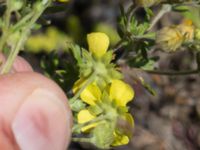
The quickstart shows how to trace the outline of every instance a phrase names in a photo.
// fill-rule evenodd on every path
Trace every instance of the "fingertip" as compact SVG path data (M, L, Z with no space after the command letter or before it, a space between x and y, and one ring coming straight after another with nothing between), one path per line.
M71 122L70 124L71 115L66 109L61 101L55 95L44 89L36 89L27 99L21 107L18 112L12 124L12 129L17 142L21 150L42 150L46 149L51 150L62 150L66 149L68 145L70 140L71 130Z
M29 63L23 58L19 56L17 56L14 61L13 65L10 72L12 73L15 72L13 73L18 72L32 72L33 70L33 69ZM0 71L2 67L6 62L6 59L4 55L1 53L0 54Z
M23 58L19 56L18 55L14 62L13 67L13 68L15 71L16 72L30 72L28 71L32 72L33 70L33 69L29 63Z

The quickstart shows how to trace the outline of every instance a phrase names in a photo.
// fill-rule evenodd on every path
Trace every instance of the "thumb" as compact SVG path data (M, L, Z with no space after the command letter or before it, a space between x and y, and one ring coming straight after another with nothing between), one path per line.
M68 144L71 131L69 131L70 127L66 127L66 125L70 126L69 125L70 116L65 114L69 114L63 104L61 100L55 95L47 90L42 88L38 88L31 93L26 99L25 101L19 109L14 120L12 124L12 129L16 140L21 150L42 150L46 149L51 150L62 150L66 149Z

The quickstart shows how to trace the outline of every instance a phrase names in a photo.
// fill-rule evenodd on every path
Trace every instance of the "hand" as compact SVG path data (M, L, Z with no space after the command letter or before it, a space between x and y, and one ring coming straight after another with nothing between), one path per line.
M69 144L71 132L71 125L72 121L71 112L68 104L67 99L64 93L54 82L39 74L33 72L31 67L25 60L19 57L15 61L11 73L4 75L0 75L0 150L5 150L65 150ZM4 57L0 54L0 60L4 61Z

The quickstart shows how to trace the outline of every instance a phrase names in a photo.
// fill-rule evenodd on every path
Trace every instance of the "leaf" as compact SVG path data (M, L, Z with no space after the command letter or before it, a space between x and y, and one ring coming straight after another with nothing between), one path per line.
M151 20L150 19L154 14L152 10L150 8L146 7L145 8L147 19L147 20Z
M81 48L77 45L73 45L72 43L71 48L71 50L73 54L74 57L78 63L79 67L82 63L81 50Z

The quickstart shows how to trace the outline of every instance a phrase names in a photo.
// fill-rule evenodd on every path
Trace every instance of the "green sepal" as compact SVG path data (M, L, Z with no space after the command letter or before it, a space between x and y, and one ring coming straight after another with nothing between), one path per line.
M91 113L92 114L96 116L102 113L104 111L101 109L102 108L97 105L92 105L94 106L89 106L88 109Z
M79 67L82 63L81 52L81 48L77 45L71 44L70 48L72 51L74 57L78 63Z
M113 51L107 51L103 56L101 59L104 64L106 65L110 64L111 60L112 62L113 56Z
M114 130L114 126L112 122L106 122L101 124L96 127L95 128L92 133L92 143L97 147L101 149L109 149L111 145L114 140L114 136L113 134Z
M86 105L82 100L77 99L77 100L70 104L70 108L75 112L78 112L84 109L85 109Z

